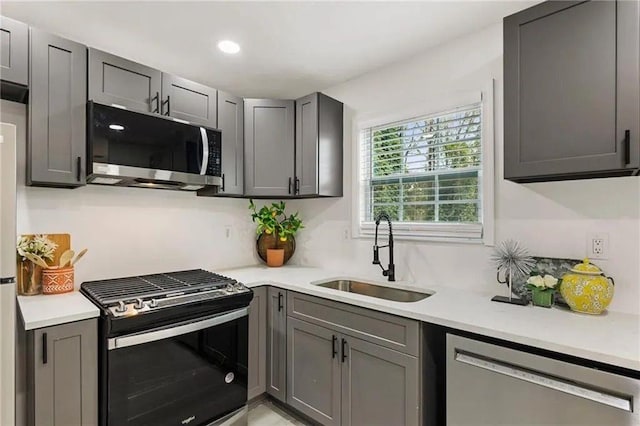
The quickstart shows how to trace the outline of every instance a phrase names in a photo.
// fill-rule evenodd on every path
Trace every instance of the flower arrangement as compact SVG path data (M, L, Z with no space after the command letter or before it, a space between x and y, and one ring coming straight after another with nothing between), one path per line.
M283 201L271 203L271 206L265 205L258 210L253 200L250 200L249 209L253 212L251 216L253 221L258 224L256 230L257 234L265 233L269 235L274 234L278 237L276 241L286 242L290 237L294 237L298 231L304 227L302 221L299 217L297 212L288 216L285 213L285 204Z
M553 298L554 294L561 284L561 281L551 275L547 274L543 276L533 271L527 281L527 288L532 291L532 300L534 305L546 307L550 307L553 303Z
M58 245L49 239L46 235L40 234L32 237L24 236L19 237L17 244L17 253L26 261L26 254L31 254L53 262L55 252L58 247Z

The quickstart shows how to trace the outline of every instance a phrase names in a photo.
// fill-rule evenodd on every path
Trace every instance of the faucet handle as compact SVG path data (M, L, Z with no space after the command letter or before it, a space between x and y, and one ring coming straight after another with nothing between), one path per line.
M380 264L379 255L379 249L377 245L374 245L373 248L373 259L372 264Z

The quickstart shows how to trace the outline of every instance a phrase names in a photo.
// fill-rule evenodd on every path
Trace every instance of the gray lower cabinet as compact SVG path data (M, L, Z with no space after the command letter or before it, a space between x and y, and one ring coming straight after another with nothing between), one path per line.
M295 194L302 196L343 196L343 104L340 102L321 93L315 93L296 100L295 175Z
M287 327L287 310L286 306L287 298L287 292L278 288L270 287L268 291L267 314L267 381L266 385L267 393L273 397L283 402L286 402L286 395L287 341L286 337Z
M253 289L254 296L249 307L249 326L248 359L248 399L250 400L266 392L266 355L267 345L266 341L267 333L267 293L268 287L264 286Z
M293 195L295 150L294 139L295 112L294 101L286 100L252 99L244 99L244 105L245 145L245 195L255 196L287 197Z
M28 333L28 364L29 408L28 419L30 425L45 426L81 426L98 425L97 345L97 319L91 319L38 329Z
M640 1L626 1L544 2L505 18L504 23L504 84L505 88L504 125L504 178L520 182L627 175L640 166Z
M30 80L28 126L27 183L34 185L73 187L84 185L86 176L86 144L87 50L84 45L34 29L30 29Z
M226 92L218 91L217 103L218 105L218 127L222 133L222 162L223 184L219 192L224 195L243 195L244 191L244 106L242 98L234 96Z
M0 16L0 79L6 81L24 86L28 86L28 25L24 23L8 18Z
M217 90L201 84L173 75L166 73L162 73L162 88L160 112L165 115L190 122L196 124L213 128L217 128Z
M96 49L90 47L88 63L89 100L103 104L124 107L134 111L159 113L161 106L162 73L158 70Z

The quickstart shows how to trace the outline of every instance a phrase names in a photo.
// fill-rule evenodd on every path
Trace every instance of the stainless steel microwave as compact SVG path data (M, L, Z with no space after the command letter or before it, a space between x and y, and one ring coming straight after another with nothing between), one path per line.
M87 171L87 182L97 184L180 190L197 190L205 187L217 187L222 184L221 171L221 132L215 129L194 125L182 120L142 113L96 103L90 101L87 105L88 158Z

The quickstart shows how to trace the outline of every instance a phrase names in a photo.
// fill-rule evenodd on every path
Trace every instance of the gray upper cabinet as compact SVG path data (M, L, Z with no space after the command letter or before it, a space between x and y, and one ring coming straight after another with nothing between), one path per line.
M131 110L143 112L160 112L162 75L160 71L90 47L88 68L89 78L89 100L103 104L124 107Z
M339 334L323 327L293 318L289 318L287 324L288 358L288 368L287 401L289 405L324 425L340 425L341 393L341 366L339 350Z
M343 196L343 103L320 93L314 93L296 101L296 125L295 152L296 158L295 189L296 195L305 196Z
M161 113L175 118L188 121L195 124L215 128L218 126L217 119L217 90L189 80L166 73L162 73L162 78Z
M87 50L85 46L32 28L30 34L30 80L28 124L29 122L28 142L27 183L34 185L72 187L85 185L86 142Z
M243 195L244 191L244 108L242 98L237 97L219 90L217 99L218 107L218 126L222 133L222 152L223 184L219 192L224 195Z
M294 120L295 114L294 101L284 100L252 99L244 99L245 151L245 195L251 196L286 197L293 196L295 147L294 142Z
M266 351L267 345L266 341L267 331L267 287L263 286L253 289L253 298L249 307L249 327L248 350L248 399L250 400L266 392Z
M30 425L44 426L97 425L98 421L97 346L97 320L92 319L39 329L32 332L28 341L29 351L29 390L30 405L28 418Z
M0 16L0 78L4 81L26 86L28 85L28 26L21 22L8 18Z
M342 426L371 425L404 425L408 426L420 424L420 372L418 358L414 357L356 338L348 338L341 349L344 353L342 376Z
M267 322L267 380L266 387L269 394L282 402L286 402L286 354L287 342L286 338L287 326L287 314L286 304L287 298L286 291L276 288L271 287L268 291Z
M505 87L504 124L504 178L520 182L625 175L640 167L640 7L638 1L573 1L569 2L544 2L504 19L504 83Z

